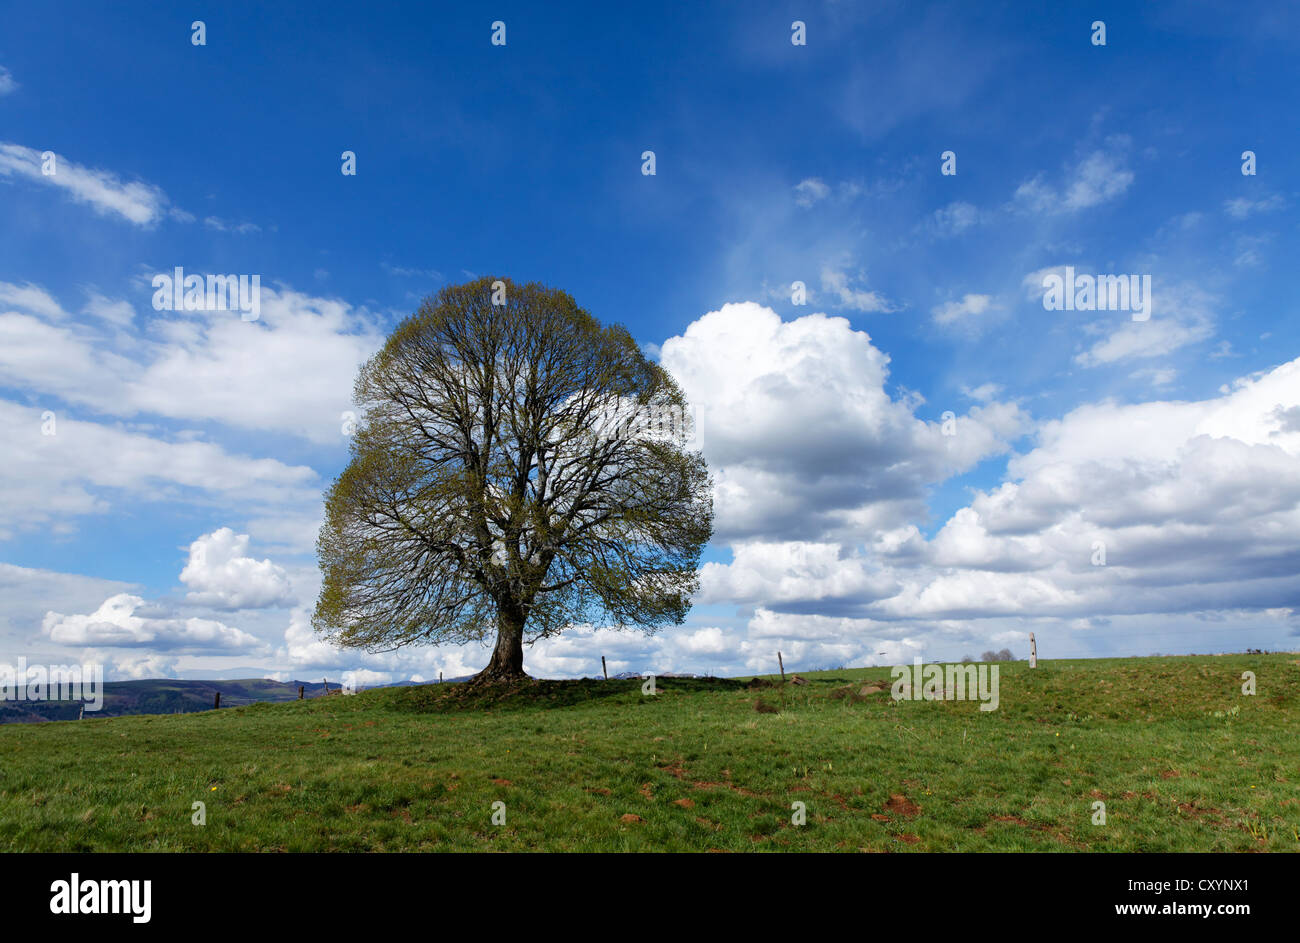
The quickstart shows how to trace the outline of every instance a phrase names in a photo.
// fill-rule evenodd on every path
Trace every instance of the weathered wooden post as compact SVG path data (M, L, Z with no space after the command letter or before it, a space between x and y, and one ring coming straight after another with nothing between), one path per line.
M1036 668L1037 663L1036 646L1035 635L1031 632L1029 637L1031 646L1030 663L1030 668Z
M305 695L305 686L299 686L299 700L304 699Z
M439 684L443 683L443 673L440 669L439 676Z
M221 696L218 690L215 695L214 704L214 710L219 709L220 707L220 698Z
M785 678L782 655L780 651L778 651L778 663L779 663L782 681L783 685L785 682Z
M608 679L608 673L607 669L605 656L602 655L602 669L606 682Z

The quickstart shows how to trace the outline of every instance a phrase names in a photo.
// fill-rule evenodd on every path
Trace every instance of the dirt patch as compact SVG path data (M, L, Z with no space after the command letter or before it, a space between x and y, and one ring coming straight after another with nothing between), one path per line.
M776 714L780 712L779 708L771 704L760 699L756 699L754 703L754 710L759 713L770 714Z
M679 780L683 779L686 771L679 759L670 765L658 767L659 769L672 775Z
M695 802L688 798L682 798L673 801L673 804L682 808L690 809L695 807Z
M1222 811L1214 808L1203 808L1191 803L1180 803L1178 807L1179 811L1198 820L1208 821L1213 824L1227 824Z
M847 700L851 703L856 703L869 699L878 694L888 691L889 687L883 682L869 682L863 685L851 684L837 688L831 692L830 697L837 699Z
M502 778L495 778L491 780L494 785L503 786L511 786L514 784L510 780Z
M883 807L885 812L909 818L918 815L922 809L902 794L892 794Z
M751 797L758 795L758 794L742 787L738 787L730 783L703 781L692 783L696 789L702 789L726 788L740 795Z
M621 816L620 821L626 823L642 823L644 820L639 816L631 813L627 813Z
M920 842L920 838L915 835L904 833L895 837L899 840L910 845L916 844Z

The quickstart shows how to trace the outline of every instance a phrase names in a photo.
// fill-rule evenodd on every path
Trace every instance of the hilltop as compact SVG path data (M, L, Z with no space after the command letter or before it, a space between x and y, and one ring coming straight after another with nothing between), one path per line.
M974 701L893 701L887 667L808 673L806 684L781 686L778 679L661 679L655 696L644 696L640 681L530 681L508 691L481 692L460 684L379 688L348 695L181 714L0 727L0 848L12 851L161 850L226 851L436 851L441 850L1300 851L1300 771L1296 768L1295 733L1300 715L1300 671L1294 654L1054 661L1001 664L999 708L982 713ZM1241 693L1245 671L1256 674L1258 694ZM204 803L205 825L192 824L196 802Z

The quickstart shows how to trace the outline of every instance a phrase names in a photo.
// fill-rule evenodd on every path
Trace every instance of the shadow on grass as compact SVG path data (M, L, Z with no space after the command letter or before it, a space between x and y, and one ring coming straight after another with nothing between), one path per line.
M433 713L462 710L556 708L571 706L618 697L631 698L642 697L642 679L596 680L550 680L529 678L516 683L492 685L472 685L465 683L432 684L393 689L388 703L392 710L414 713ZM745 682L718 678L655 678L657 693L701 693L745 690Z

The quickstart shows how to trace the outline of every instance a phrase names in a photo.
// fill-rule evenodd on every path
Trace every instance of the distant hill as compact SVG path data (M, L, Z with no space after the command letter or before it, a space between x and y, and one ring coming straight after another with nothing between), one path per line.
M188 713L213 709L216 694L220 691L222 707L242 706L258 702L281 702L297 700L300 685L306 698L325 696L325 683L300 681L282 682L267 679L205 680L152 679L137 681L105 682L102 710L87 713L87 717L111 717L128 715ZM77 719L83 706L81 701L41 701L11 700L0 702L0 723L27 723ZM331 682L330 690L341 689L340 682Z

